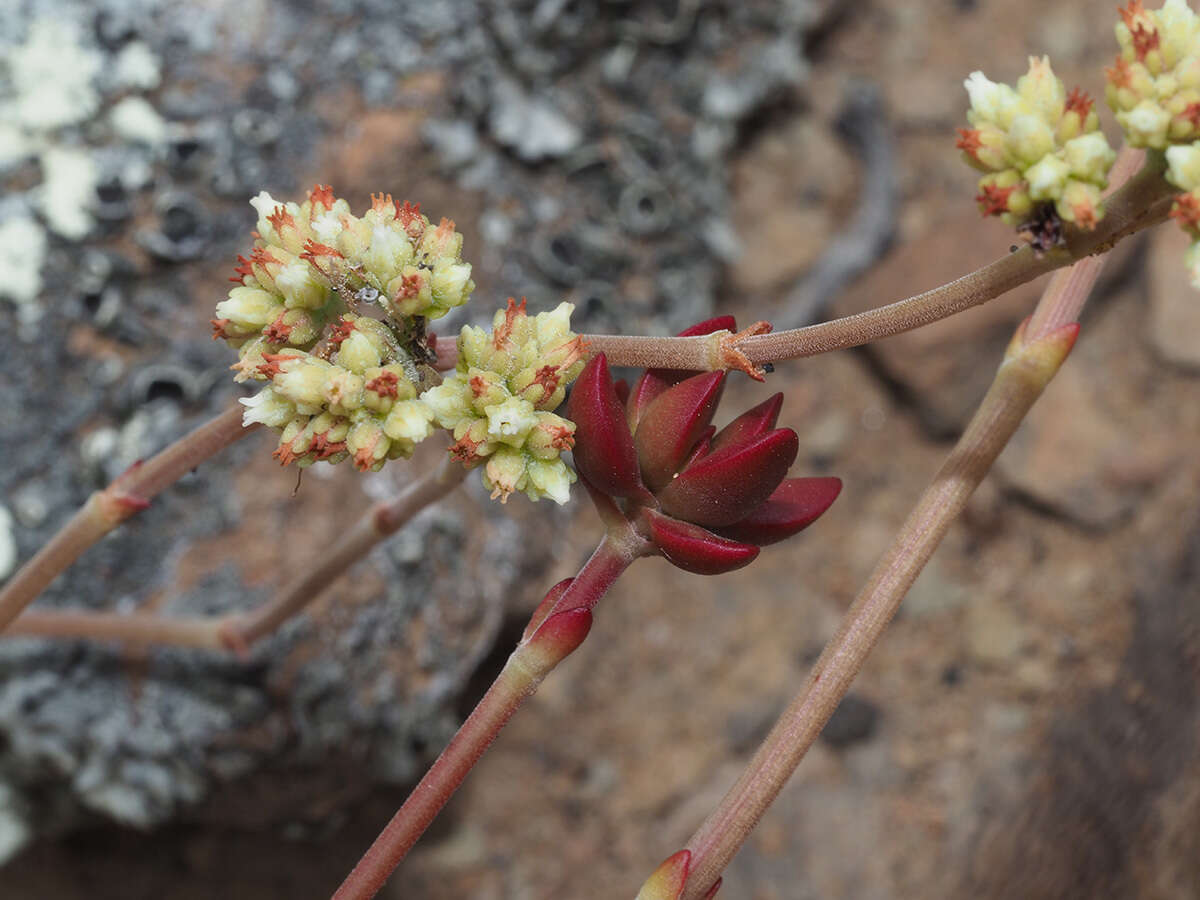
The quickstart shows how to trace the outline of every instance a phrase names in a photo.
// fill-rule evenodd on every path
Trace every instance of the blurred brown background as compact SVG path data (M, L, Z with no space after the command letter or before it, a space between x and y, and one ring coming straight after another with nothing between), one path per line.
M795 323L874 307L945 282L1006 252L1012 233L973 210L974 177L952 149L970 70L1011 82L1043 51L1065 82L1101 98L1115 12L1109 2L675 2L254 3L20 2L0 25L7 67L0 103L19 113L31 36L47 18L74 24L70 67L96 98L56 125L22 113L1 170L0 225L20 221L46 234L41 289L23 303L0 303L4 340L0 535L23 561L94 487L232 400L226 348L207 342L205 322L253 219L245 200L263 187L285 197L326 181L357 207L383 189L458 221L479 282L470 315L480 322L511 293L536 307L572 298L580 330L667 333L715 311ZM827 732L729 871L721 895L735 898L1200 897L1200 586L1200 402L1200 301L1182 270L1183 237L1168 227L1120 245L1088 310L1075 352L925 572ZM561 511L515 499L501 515L472 487L374 556L247 665L184 654L7 642L0 654L0 898L324 897L337 885L503 658L543 588L577 570L599 532L584 499ZM659 861L680 846L734 778L789 697L989 383L1007 338L1038 296L1034 284L953 320L861 350L779 365L766 387L731 381L726 414L785 389L784 422L802 435L797 472L841 475L845 492L819 524L741 573L702 580L655 560L639 563L602 604L590 638L519 715L385 892L392 898L594 898L630 895ZM352 472L308 473L297 495L260 436L199 472L83 560L43 602L208 612L258 602L294 563L406 477L403 463L367 480ZM72 195L51 193L55 147L92 160L81 234L54 219ZM153 117L124 122L113 110L130 97L146 101Z

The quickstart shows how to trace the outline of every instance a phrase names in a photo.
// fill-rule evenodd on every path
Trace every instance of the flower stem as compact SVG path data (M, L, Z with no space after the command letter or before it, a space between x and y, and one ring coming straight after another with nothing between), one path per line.
M524 637L509 658L501 672L454 737L335 894L333 900L367 900L374 897L503 728L550 671L580 644L590 626L592 608L641 552L640 541L606 535L589 560L547 611L539 607Z
M125 520L145 508L156 495L201 463L256 429L256 425L245 427L242 423L243 407L235 405L175 442L147 461L136 463L101 491L95 492L55 536L16 573L0 592L0 633L59 575L87 549Z
M610 365L672 368L699 371L744 367L732 354L739 350L751 367L853 347L922 327L997 297L1044 274L1108 250L1124 237L1166 220L1176 189L1164 180L1165 160L1158 152L1142 153L1125 149L1118 158L1111 175L1113 183L1128 180L1106 200L1106 214L1094 231L1072 231L1065 247L1039 255L1028 245L952 282L898 302L828 322L767 334L749 335L734 341L728 332L684 338L614 335L583 335L590 352L605 352ZM1130 179L1131 170L1140 164L1141 170Z
M461 483L468 470L447 458L435 469L412 483L394 500L376 505L338 541L327 550L314 555L316 564L281 589L271 600L254 610L223 617L194 618L166 617L148 613L123 614L88 610L35 610L23 612L2 635L6 637L29 636L119 641L136 646L170 645L247 652L250 645L268 635L315 600L331 584L384 539L397 531L421 510L448 494Z
M137 612L124 614L90 610L34 610L22 612L0 636L4 638L35 637L119 642L132 646L176 646L216 650L226 650L228 645L221 635L221 618L201 618L165 617L153 613Z
M435 470L412 483L394 500L376 505L327 551L320 553L314 566L283 587L272 600L253 610L226 618L220 627L226 646L241 650L277 629L281 624L304 609L334 581L384 539L397 531L422 509L447 495L463 482L468 470L446 456Z
M805 687L784 712L735 785L686 845L691 854L688 878L679 900L697 900L705 895L787 781L836 708L906 594L971 495L1071 349L1079 326L1073 322L1100 272L1100 261L1085 260L1069 271L1056 274L1039 303L1037 312L1018 329L990 388L971 422L879 563L810 673Z

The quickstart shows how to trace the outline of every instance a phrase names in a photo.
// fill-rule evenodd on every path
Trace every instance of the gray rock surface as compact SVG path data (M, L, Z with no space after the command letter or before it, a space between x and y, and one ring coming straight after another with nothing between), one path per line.
M0 558L11 542L17 564L29 558L92 491L232 402L227 350L208 340L205 325L235 252L246 250L252 214L245 201L261 189L293 196L333 168L367 180L355 161L385 159L396 184L354 181L359 193L427 183L434 194L468 198L479 222L464 222L479 277L505 293L476 300L470 315L485 320L506 293L525 293L534 309L567 296L579 303L578 323L585 330L675 330L710 313L719 264L709 249L729 218L725 166L744 124L766 103L791 103L805 76L802 47L809 2L597 4L345 1L322 5L272 4L256 15L237 3L180 7L164 0L23 0L1 19L0 229L21 239L0 297L0 330L11 338L0 358L0 424L5 462L0 471ZM453 702L497 632L506 594L529 579L554 541L524 539L495 507L482 518L466 501L423 517L361 568L329 606L290 625L246 662L179 650L130 655L114 648L22 639L0 642L0 861L38 834L58 834L99 819L147 828L190 816L195 805L306 766L337 764L348 773L347 796L378 781L409 781L453 726ZM390 481L365 489L312 473L289 507L290 477L269 481L265 446L249 441L180 481L141 516L93 548L38 601L47 606L205 614L250 606L270 596L272 556L254 547L293 539L298 557L316 547L312 523L292 522L300 507L347 521ZM365 122L413 110L424 142L411 160L384 142L369 147ZM270 826L296 820L302 799L337 806L334 796L296 798L278 791L255 812Z

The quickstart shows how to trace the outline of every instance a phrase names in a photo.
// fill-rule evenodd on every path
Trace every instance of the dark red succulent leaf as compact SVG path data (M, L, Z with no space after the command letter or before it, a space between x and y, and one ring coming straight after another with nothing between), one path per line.
M629 498L635 497L646 498L647 492L640 479L637 455L622 406L617 396L604 353L598 353L588 362L573 385L568 404L568 416L576 425L573 457L579 472L598 490L610 496Z
M799 477L785 480L765 502L744 518L732 524L715 529L719 534L734 540L765 546L788 538L802 530L822 515L837 498L842 487L841 479L834 477Z
M644 509L642 513L649 527L651 538L665 558L678 568L695 574L712 575L733 571L750 563L759 553L758 546L721 537L700 526L667 516L650 509Z
M780 392L742 414L720 430L712 443L710 452L718 452L728 447L745 442L774 429L783 401L783 394Z
M641 415L649 404L673 384L647 370L634 384L626 400L627 419L630 431L636 431Z
M730 315L723 315L699 322L685 329L678 334L679 337L686 337L703 336L723 330L736 332L736 319ZM670 370L658 370L662 371L672 371Z
M666 486L680 468L699 438L709 426L722 394L725 378L724 372L709 372L692 376L665 391L644 410L634 437L635 444L644 482L654 492Z
M772 494L783 480L798 451L798 438L793 430L785 428L768 432L749 441L703 457L681 472L657 493L662 509L670 515L711 528L730 525L748 516Z
M619 379L614 382L615 393L623 406L627 403L630 395L630 384L623 379Z
M703 456L710 452L713 438L717 431L715 427L710 425L700 436L679 469L684 469Z
M635 432L642 414L652 401L668 389L694 374L692 371L660 368L646 369L642 376L636 383L627 401L627 405L630 429ZM733 316L720 316L695 324L679 333L677 337L691 337L707 335L723 330L736 331L736 322Z

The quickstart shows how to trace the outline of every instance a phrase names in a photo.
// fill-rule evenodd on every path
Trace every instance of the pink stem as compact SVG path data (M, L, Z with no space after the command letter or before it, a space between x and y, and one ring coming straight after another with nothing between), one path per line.
M636 543L606 536L576 577L534 629L515 649L502 671L448 745L334 895L334 900L367 900L374 897L524 701L533 694L544 677L582 641L590 624L592 608L638 555Z
M147 461L136 463L118 477L106 488L93 494L87 502L35 556L26 562L0 591L0 631L4 630L49 584L87 549L122 522L148 506L155 496L195 467L221 450L256 430L257 425L243 426L243 407L236 404L183 437Z

